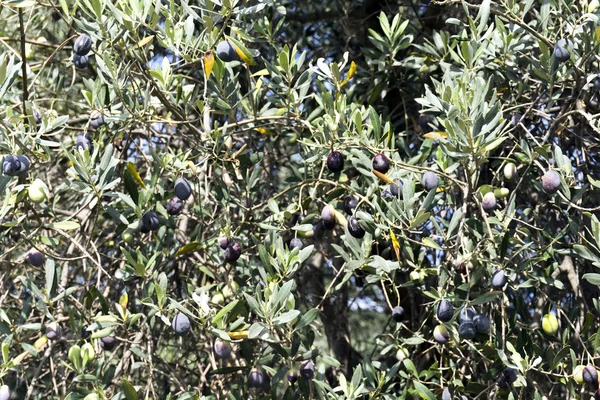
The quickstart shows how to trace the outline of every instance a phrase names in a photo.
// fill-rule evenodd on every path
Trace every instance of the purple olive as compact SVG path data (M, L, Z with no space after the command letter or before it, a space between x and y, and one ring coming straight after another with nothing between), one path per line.
M33 249L29 252L28 256L28 260L31 265L37 267L39 267L43 265L45 261L45 258L43 254L38 251L34 249Z
M83 56L87 55L90 51L92 46L92 41L90 37L86 34L81 34L76 40L74 44L73 49L74 53L78 55Z
M242 253L241 245L237 242L232 242L225 250L225 258L227 262L232 263L236 262L240 257Z
M334 173L337 173L342 171L344 166L344 157L342 153L338 151L333 151L328 155L327 160L327 166L330 171Z
M168 201L166 209L168 214L173 216L176 215L180 214L183 209L183 204L182 200L178 197L174 196Z
M384 174L388 172L390 167L390 162L388 158L384 155L382 154L378 154L374 156L373 161L373 169L383 174Z
M228 359L230 356L232 352L232 347L229 345L230 344L219 339L218 338L215 342L213 347L214 353L217 358L224 359Z

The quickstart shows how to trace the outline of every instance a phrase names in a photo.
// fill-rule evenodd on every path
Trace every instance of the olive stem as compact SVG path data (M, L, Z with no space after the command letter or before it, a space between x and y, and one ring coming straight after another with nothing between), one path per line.
M26 50L26 44L24 26L23 10L20 7L18 10L19 21L19 25L21 45L22 73L23 85L23 100L22 98L23 109L22 111L24 115L26 112L26 102L28 98L27 75Z

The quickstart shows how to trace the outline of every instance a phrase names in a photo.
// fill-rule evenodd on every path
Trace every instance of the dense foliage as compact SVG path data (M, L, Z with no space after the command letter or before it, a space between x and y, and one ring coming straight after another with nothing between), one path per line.
M1 400L13 399L410 399L493 398L526 399L591 398L599 385L595 364L600 346L600 221L600 72L600 5L597 0L460 1L394 0L333 1L295 0L5 0L0 2L0 155L0 266Z

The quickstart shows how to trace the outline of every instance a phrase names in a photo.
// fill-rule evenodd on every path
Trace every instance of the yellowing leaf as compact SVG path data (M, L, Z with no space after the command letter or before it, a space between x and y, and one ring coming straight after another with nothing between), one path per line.
M228 335L230 338L235 340L244 339L248 338L248 331L241 331L237 332L228 332Z
M43 335L35 341L34 346L35 349L39 351L48 341L48 338L44 335Z
M427 138L435 140L440 140L448 138L448 136L447 132L435 131L437 132L431 132L424 135L425 138Z
M249 57L238 47L234 45L235 50L238 55L244 62L245 63L249 65L256 65L256 64L253 59L254 58Z
M276 132L264 128L258 127L260 128L255 128L256 131L262 134L271 136L275 136L276 134Z
M146 186L136 169L135 165L131 162L128 162L127 164L127 168L128 170L136 181L144 188L146 188Z
M392 241L393 247L397 257L398 261L399 263L400 261L400 255L399 251L400 249L400 245L392 229L390 229L390 236Z
M390 184L394 184L394 181L386 175L379 172L380 171L373 170L373 173L380 179Z
M342 86L346 85L356 72L356 65L354 61L352 61L350 67L347 77L340 83L340 86Z
M48 340L47 336L46 335L42 335L41 337L36 340L33 346L36 350L40 350L47 344ZM14 366L18 365L30 354L29 351L25 351L18 356L13 359Z
M119 300L119 303L123 309L126 309L128 304L128 296L127 292L124 292L121 296Z
M242 61L248 65L256 65L256 63L253 58L252 56L245 46L239 41L233 38L229 37L227 37L227 39L233 46L236 51L236 52Z
M151 35L146 37L137 43L138 44L133 47L135 48L141 48L152 41L154 37L154 35Z
M187 165L195 174L197 171L196 165L191 161L188 161L187 164Z
M212 51L207 51L204 55L204 60L205 74L207 78L209 78L212 72L215 60L214 55Z
M181 247L177 252L175 256L177 257L184 254L190 253L196 250L200 245L200 243L194 241L187 244Z
M597 42L600 42L600 27L596 27L595 30L595 38Z

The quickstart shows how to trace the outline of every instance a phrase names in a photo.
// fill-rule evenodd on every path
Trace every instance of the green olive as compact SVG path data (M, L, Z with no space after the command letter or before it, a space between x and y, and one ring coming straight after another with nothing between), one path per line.
M28 192L29 197L31 201L37 204L41 203L47 199L47 194L48 190L46 184L42 181L40 179L36 179L29 187Z

